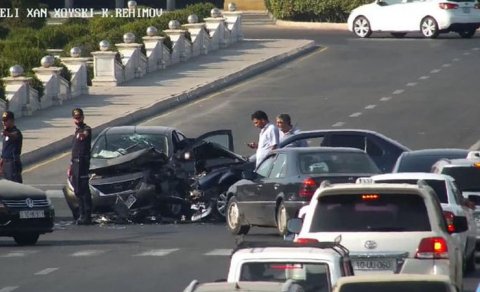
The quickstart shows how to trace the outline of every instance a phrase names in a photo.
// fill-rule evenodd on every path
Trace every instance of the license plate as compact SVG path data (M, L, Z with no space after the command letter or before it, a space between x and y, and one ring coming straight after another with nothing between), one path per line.
M135 196L133 195L129 195L129 196L125 202L125 203L129 210L131 208L136 201L137 200Z
M394 265L395 261L391 259L370 259L366 260L353 260L352 262L354 270L375 271L385 271L390 270L390 271L394 270Z
M19 211L19 215L20 219L24 219L41 218L45 218L45 215L43 210L29 210L27 211Z
M468 7L463 7L463 12L466 13L470 13L470 8Z

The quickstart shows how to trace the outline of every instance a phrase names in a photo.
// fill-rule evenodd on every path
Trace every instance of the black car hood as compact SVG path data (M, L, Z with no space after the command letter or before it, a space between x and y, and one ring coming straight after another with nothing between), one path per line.
M0 199L24 199L28 198L35 199L46 199L46 195L44 191L41 190L28 185L21 184L4 179L0 179Z
M106 159L92 158L90 161L90 173L108 173L114 170L118 171L125 170L130 172L136 169L143 169L146 165L150 164L154 164L158 166L167 163L168 159L167 155L164 153L159 151L154 148L146 148L130 153L126 154L122 156L110 159Z

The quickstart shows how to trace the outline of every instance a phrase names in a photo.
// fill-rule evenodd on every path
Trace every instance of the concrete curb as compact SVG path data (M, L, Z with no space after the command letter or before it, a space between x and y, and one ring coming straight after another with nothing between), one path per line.
M309 29L330 30L339 30L348 31L348 27L347 23L328 23L324 22L318 23L320 22L297 22L280 20L276 20L276 25L284 27L288 27L301 28Z
M206 83L184 92L180 94L172 95L170 97L149 105L126 116L121 117L92 128L94 136L107 127L117 126L136 123L147 118L209 94L263 72L276 66L312 51L318 47L313 40L304 45L288 52L265 59L255 64L245 67L234 73L221 77L210 83ZM21 157L24 167L37 163L47 158L63 152L70 148L72 141L73 135L70 136L51 143L51 144L23 154Z

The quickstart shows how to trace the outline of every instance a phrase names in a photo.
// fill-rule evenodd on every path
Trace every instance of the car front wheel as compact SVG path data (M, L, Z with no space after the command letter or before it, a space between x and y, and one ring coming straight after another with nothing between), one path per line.
M39 235L38 233L20 233L13 236L14 239L17 244L22 246L27 245L34 245L38 241Z
M354 20L353 25L353 31L355 35L361 38L366 38L370 36L372 32L371 29L370 24L367 18L363 16L359 16Z
M277 228L280 235L283 236L287 234L288 232L287 226L288 216L287 210L283 202L281 202L278 207L277 212L277 218L276 216L277 222Z
M429 38L433 38L431 39L438 37L439 33L439 30L438 25L435 19L431 17L426 17L421 21L420 28L422 33L424 37Z
M237 235L247 234L251 226L247 225L242 225L243 221L242 223L240 212L238 205L238 203L235 197L232 197L228 202L226 215L227 227L232 234Z

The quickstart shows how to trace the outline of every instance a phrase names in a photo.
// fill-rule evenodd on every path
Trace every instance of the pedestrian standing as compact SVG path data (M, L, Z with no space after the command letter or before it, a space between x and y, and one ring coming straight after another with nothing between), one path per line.
M292 127L291 118L289 114L283 113L284 114L279 114L276 118L276 124L279 130L279 141L281 142L288 138L289 137L296 134L300 132L300 130L293 126ZM303 139L292 142L285 147L306 147L308 146L307 141Z
M271 123L269 121L267 114L263 111L260 110L255 112L251 115L251 119L254 126L260 129L258 143L252 142L247 144L251 149L256 149L256 168L268 154L269 152L277 147L279 143L279 136L278 129Z
M83 110L79 108L75 108L72 112L73 119L76 126L72 144L72 151L71 164L68 171L68 175L79 203L79 217L76 223L80 225L86 225L91 224L92 201L89 186L89 173L91 144L91 128L84 123L84 115Z
M14 113L10 111L5 111L2 116L3 131L2 133L3 145L1 158L0 163L0 168L3 173L5 179L20 183L23 183L22 174L22 164L20 158L22 147L23 140L23 136L20 130L15 126L15 122Z

